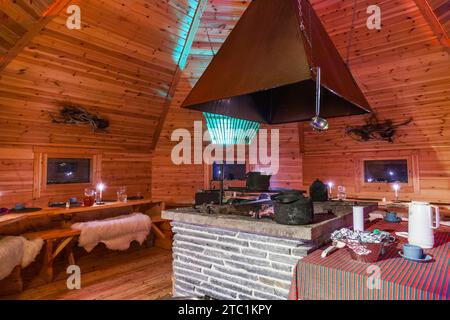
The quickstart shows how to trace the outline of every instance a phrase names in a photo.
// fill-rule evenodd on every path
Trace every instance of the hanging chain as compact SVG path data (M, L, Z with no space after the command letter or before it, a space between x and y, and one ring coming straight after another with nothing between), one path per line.
M302 5L302 0L298 0L298 4L300 21L300 28L303 33L305 38L307 41L310 47L312 48L312 44L311 37L308 37L306 30L306 29L303 18ZM310 16L309 19L310 20L311 20Z
M302 9L301 0L298 0L299 15L300 19L300 28L302 32L305 32L305 27L303 21Z
M309 25L309 30L307 30L305 24L304 25L304 20L302 6L302 1L305 1L303 0L297 0L298 2L299 12L300 24L300 28L310 48L311 52L311 57L310 61L311 65L311 72L315 72L313 57L312 28L311 8L309 8L308 13L308 17L307 17ZM307 31L309 31L309 36L307 32Z

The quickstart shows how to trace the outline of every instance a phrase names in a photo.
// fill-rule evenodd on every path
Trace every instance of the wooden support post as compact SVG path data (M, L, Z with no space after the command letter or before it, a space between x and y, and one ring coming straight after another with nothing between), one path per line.
M42 270L42 273L44 277L47 282L51 282L53 279L53 239L50 239L46 240L46 246L45 250L44 259Z
M56 258L61 252L65 251L68 261L69 265L75 264L75 261L72 249L72 241L76 236L80 235L80 231L73 229L56 229L52 230L48 230L37 232L25 234L23 236L28 239L33 240L31 239L42 238L45 242L45 248L44 259L41 273L47 282L51 282L54 276L53 263ZM60 241L56 245L55 249L54 247L56 241Z
M69 265L75 265L75 260L73 252L72 244L70 242L66 247L65 249L66 255Z

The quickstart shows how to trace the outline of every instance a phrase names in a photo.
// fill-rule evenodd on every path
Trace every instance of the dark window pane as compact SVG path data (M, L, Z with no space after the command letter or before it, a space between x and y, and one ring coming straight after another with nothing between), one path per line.
M60 184L83 183L90 183L90 175L91 159L72 159L52 158L47 159L47 184Z
M393 182L408 183L408 175L407 160L368 160L364 162L364 181L367 183L391 183Z
M224 169L224 179L227 180L245 180L246 178L246 165L244 164L225 164L223 165ZM214 163L213 166L213 180L217 181L221 179L220 164Z

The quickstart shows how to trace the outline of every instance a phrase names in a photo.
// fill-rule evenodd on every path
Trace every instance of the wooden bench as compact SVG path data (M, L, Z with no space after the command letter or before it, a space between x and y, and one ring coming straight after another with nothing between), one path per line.
M156 237L154 245L164 249L171 250L172 246L172 239L173 235L170 229L169 225L170 221L162 218L161 215L162 211L165 209L165 202L160 202L148 210L144 213L151 218L151 229L155 236Z
M55 229L23 234L22 236L30 240L40 238L44 240L45 244L44 263L43 262L42 272L47 282L51 282L53 279L53 263L56 257L64 250L66 253L69 265L74 265L75 261L72 249L71 243L74 238L80 235L81 231L65 228L61 229Z
M0 280L0 296L15 294L19 293L23 291L23 286L22 273L21 275L22 269L20 265L17 265L13 270L9 276L2 280Z
M45 246L44 260L41 273L47 282L51 282L53 279L53 263L55 259L61 252L65 252L68 260L68 264L71 265L75 264L75 260L71 244L73 240L81 234L81 231L68 228L61 228L57 229L53 229L36 232L22 234L22 236L30 240L40 238L44 240ZM152 230L156 237L155 246L161 247L166 249L170 249L172 244L172 233L163 226L168 224L169 221L161 218L161 213L164 208L164 202L160 202L150 203L141 201L143 202L137 205L150 204L152 207L144 213L152 219ZM20 267L16 270L21 282L20 271ZM133 206L133 210L137 211L137 206L130 202ZM98 209L105 209L103 206Z

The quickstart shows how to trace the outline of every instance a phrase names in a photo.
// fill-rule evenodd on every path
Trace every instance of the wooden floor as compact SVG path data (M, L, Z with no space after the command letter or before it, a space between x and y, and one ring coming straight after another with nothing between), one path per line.
M149 248L133 245L128 251L122 252L108 250L103 247L98 247L88 254L81 250L77 250L76 257L82 273L80 290L68 290L66 284L67 276L64 261L59 261L55 269L55 281L49 284L45 284L42 279L36 276L32 266L24 270L24 281L25 289L22 293L11 296L3 297L1 299L30 299L34 300L47 299L53 300L60 299L100 300L117 299L155 299L170 296L172 289L172 258L171 251L153 247Z

